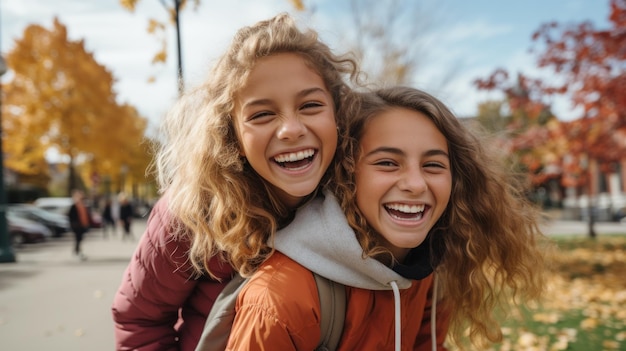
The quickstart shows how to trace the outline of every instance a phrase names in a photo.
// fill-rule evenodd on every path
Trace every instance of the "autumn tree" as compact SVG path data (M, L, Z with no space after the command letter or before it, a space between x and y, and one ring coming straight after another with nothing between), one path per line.
M46 151L53 148L68 160L68 192L78 184L75 172L83 169L85 164L95 159L103 163L107 160L118 169L123 162L132 162L131 156L125 156L127 150L132 150L143 136L147 122L131 107L118 105L113 89L114 79L110 72L96 61L92 53L86 51L83 40L73 41L68 39L66 27L55 18L51 31L39 25L31 25L25 29L23 37L15 42L15 46L7 56L8 66L13 74L5 89L6 94L3 106L3 120L5 128L4 140L7 167L24 174L40 174L47 173Z
M564 80L553 90L571 97L573 105L582 109L582 120L571 124L572 136L576 136L580 144L585 146L589 157L599 160L603 164L616 162L622 158L626 147L621 141L626 127L626 57L626 0L610 0L611 11L609 19L611 27L607 29L597 29L590 21L574 25L560 25L556 23L547 23L542 25L533 37L538 46L534 49L539 54L538 66L550 68Z
M533 51L537 54L539 67L551 69L558 78L551 80L549 85L539 79L528 87L539 100L545 100L552 96L562 96L568 98L574 107L578 107L582 112L580 118L569 122L560 122L550 130L558 135L532 147L545 149L547 145L556 145L554 149L562 153L557 156L563 171L562 185L577 188L587 195L589 210L589 235L594 237L592 202L596 186L591 182L590 167L592 163L596 164L598 169L609 173L623 157L626 151L626 145L623 141L626 135L626 50L626 0L610 0L610 26L606 29L598 29L590 22L562 25L555 22L542 24L533 36L534 44ZM499 84L496 71L489 79L476 81L479 88L503 91L508 96L510 86ZM529 109L533 109L531 99Z
M85 161L81 170L81 175L91 187L101 187L100 192L107 194L112 192L125 191L134 185L148 181L153 182L153 177L147 177L146 170L151 160L151 154L144 144L145 140L144 134L147 127L147 120L139 116L137 110L132 106L126 104L116 107L115 118L110 121L115 123L115 133L104 133L101 140L94 141L97 151L85 156ZM96 183L91 179L93 175L98 175L100 182ZM107 184L103 183L103 179L107 180Z
M532 185L536 187L540 186L550 179L560 175L553 170L558 167L557 160L562 150L563 140L560 133L559 122L551 109L551 102L544 98L542 81L527 77L520 73L515 78L511 78L506 70L498 69L486 79L478 79L474 82L479 90L494 90L501 91L504 96L504 101L491 101L483 103L479 107L477 119L487 130L498 134L499 147L509 154L510 163L521 172L525 172Z
M582 117L565 125L570 147L568 166L577 168L578 174L568 179L569 185L581 188L588 198L590 236L595 236L593 225L594 216L592 211L594 196L598 192L597 185L591 182L590 169L592 163L604 174L611 173L624 158L626 151L626 93L626 20L626 0L610 0L609 28L599 30L590 21L572 25L562 25L553 22L544 24L537 30L533 37L536 44L535 50L538 54L538 66L551 69L563 79L563 83L555 87L557 92L571 96L573 106L582 108Z

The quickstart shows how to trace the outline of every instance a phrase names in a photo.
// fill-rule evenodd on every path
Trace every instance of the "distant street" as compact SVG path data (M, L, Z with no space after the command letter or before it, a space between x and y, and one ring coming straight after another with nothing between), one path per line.
M16 250L18 263L0 263L0 343L2 350L13 351L53 350L74 351L114 351L113 330L110 307L124 270L145 227L145 220L136 220L133 225L136 240L123 242L119 236L104 238L100 230L93 230L88 234L83 247L88 260L82 263L71 255L72 239L70 233L64 238L41 244L28 245ZM566 234L587 235L587 223L574 221L549 221L542 228L547 235L562 235ZM596 223L596 230L599 235L626 234L626 224L614 223Z
M587 222L579 221L571 221L553 220L545 223L542 227L542 231L547 235L587 235L589 230ZM594 229L598 235L608 235L619 234L626 235L626 223L614 222L596 222L594 225Z

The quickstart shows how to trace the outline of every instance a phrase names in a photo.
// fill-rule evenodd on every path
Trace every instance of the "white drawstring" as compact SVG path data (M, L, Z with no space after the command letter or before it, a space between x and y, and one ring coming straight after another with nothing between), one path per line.
M394 294L395 314L395 351L401 351L401 313L400 294L399 289L395 281L391 281L390 284L392 288Z
M433 291L432 298L433 300L431 310L431 351L437 351L437 346L436 323L436 314L437 300L438 276L434 273Z

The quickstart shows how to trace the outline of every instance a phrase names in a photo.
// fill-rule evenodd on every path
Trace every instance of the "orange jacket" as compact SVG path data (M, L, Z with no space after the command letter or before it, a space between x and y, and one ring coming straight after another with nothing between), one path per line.
M228 343L227 350L314 350L320 339L320 306L314 279L310 271L281 253L276 251L254 275L238 296L236 307L237 312ZM345 286L347 302L344 330L337 350L394 350L394 296L392 290L369 290ZM421 280L413 282L410 288L400 291L401 317L401 350L431 351L430 326L433 274ZM438 350L446 350L443 344L446 335L448 320L448 314L438 306L436 327Z

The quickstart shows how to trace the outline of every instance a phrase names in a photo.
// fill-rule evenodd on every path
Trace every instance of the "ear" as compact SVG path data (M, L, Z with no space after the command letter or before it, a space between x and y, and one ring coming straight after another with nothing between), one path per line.
M237 142L235 146L237 148L239 156L244 158L246 157L246 153L242 145L240 140L237 140Z

